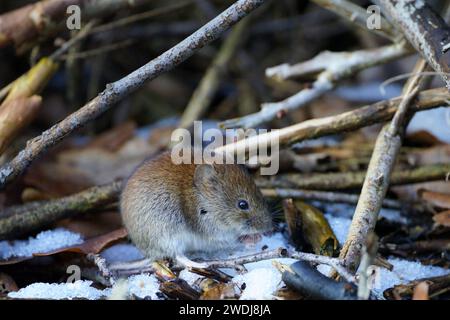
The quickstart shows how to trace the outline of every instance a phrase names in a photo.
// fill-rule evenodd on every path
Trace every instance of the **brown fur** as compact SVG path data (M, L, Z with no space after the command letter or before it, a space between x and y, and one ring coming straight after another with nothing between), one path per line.
M179 256L191 251L213 251L236 244L239 236L268 230L271 226L271 217L260 192L244 168L238 165L203 165L186 164L176 165L172 163L170 153L165 153L156 158L145 161L132 175L127 182L121 195L121 210L123 221L133 242L150 258L155 259ZM240 198L249 202L250 209L245 211L238 208L237 203ZM207 210L207 214L200 214L201 209Z

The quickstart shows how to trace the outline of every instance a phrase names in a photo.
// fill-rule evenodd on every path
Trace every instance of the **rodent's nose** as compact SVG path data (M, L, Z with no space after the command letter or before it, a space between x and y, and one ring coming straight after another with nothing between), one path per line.
M271 219L266 219L259 217L250 217L246 222L246 226L249 228L253 228L262 231L266 231L271 229L272 227L272 223Z

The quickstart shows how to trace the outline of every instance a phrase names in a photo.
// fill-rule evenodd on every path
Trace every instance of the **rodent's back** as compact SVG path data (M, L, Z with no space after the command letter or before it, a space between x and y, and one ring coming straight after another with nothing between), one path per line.
M192 193L192 187L195 165L174 165L171 160L170 153L164 153L157 157L144 161L129 178L123 189L120 203L122 219L132 241L148 256L158 255L158 252L147 252L149 247L158 247L156 241L163 242L166 237L175 233L185 232L185 228L189 223L183 213L192 210L192 204L184 200L191 199L196 196Z

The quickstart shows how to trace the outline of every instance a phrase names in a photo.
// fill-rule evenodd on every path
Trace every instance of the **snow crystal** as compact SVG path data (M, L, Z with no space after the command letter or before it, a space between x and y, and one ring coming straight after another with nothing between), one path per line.
M128 278L128 293L142 299L146 298L150 298L153 300L158 300L157 291L158 293L160 285L158 281L154 275L144 274L135 275Z
M106 263L125 262L140 260L144 258L144 257L140 250L132 244L125 244L121 243L112 246L102 251L100 255L108 262Z
M41 232L34 237L31 237L27 240L18 240L11 243L8 241L0 241L0 259L8 259L14 257L30 257L35 253L45 253L60 248L77 244L82 243L83 239L80 235L61 228L50 230Z
M34 283L16 292L10 292L7 297L18 299L50 299L54 300L82 298L92 300L97 300L107 295L110 289L101 290L91 287L92 281L79 280L73 283L62 283L58 284L42 283Z
M258 300L273 299L273 294L280 288L282 284L281 275L276 269L270 268L259 268L248 272L242 275L239 275L233 278L233 282L240 288L244 287L243 291L240 298L242 300Z

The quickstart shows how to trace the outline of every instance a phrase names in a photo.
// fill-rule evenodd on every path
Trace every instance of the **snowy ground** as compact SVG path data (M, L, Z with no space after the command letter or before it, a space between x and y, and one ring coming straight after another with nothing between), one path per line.
M234 276L233 281L238 289L245 282L245 288L242 292L241 299L272 299L275 291L282 287L281 275L272 264L272 260L266 260L245 265L249 272L242 275L237 275L230 270L223 270ZM41 232L35 238L11 243L4 241L0 242L0 258L5 259L15 257L28 257L34 253L50 251L62 247L79 243L83 240L79 235L62 229ZM114 289L99 290L92 287L92 282L79 280L75 283L50 284L42 283L35 283L14 293L10 293L8 297L15 298L71 299L76 298L97 299L110 297ZM449 270L437 267L425 266L419 263L391 257L387 260L395 266L392 272L385 269L379 268L374 283L374 290L378 295L386 289L398 284L421 278L443 275L449 273ZM126 279L126 294L142 298L158 299L159 284L153 275L137 275ZM353 211L351 206L333 204L326 208L326 216L340 243L344 242L350 222L350 215ZM265 236L261 241L252 246L241 247L237 250L221 253L219 258L226 258L259 252L262 248L267 246L267 250L289 246L281 233L276 233L269 237ZM142 257L139 251L130 244L118 244L103 251L102 255L108 262L127 261L135 260ZM183 269L180 277L195 286L200 277ZM381 213L385 218L399 221L403 219L397 211L385 210ZM295 261L291 259L275 259L282 263L289 264ZM324 273L328 268L322 266L318 268Z

